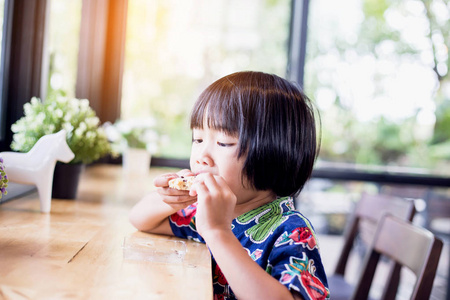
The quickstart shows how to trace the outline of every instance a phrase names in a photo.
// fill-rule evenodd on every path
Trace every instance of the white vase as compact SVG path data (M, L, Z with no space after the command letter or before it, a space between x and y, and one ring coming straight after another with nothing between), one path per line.
M131 148L127 148L124 152L122 158L122 163L124 172L131 175L133 174L138 175L148 175L150 166L151 158L151 154L145 149Z

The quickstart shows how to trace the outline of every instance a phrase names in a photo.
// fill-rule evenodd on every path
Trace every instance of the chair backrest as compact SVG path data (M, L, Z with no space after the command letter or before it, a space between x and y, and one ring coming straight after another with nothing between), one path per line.
M402 219L411 221L413 218L416 211L413 201L393 196L381 194L370 194L364 193L361 198L357 203L349 224L344 235L344 244L335 269L335 273L344 276L349 256L352 250L356 238L361 232L360 227L364 226L366 234L362 238L368 245L372 241L374 232L378 222L384 214L389 213ZM372 232L367 234L367 230Z
M429 299L437 269L443 245L442 241L435 236L431 231L414 225L410 222L398 218L391 215L385 215L380 221L374 238L367 254L363 270L360 277L353 294L352 299L367 299L370 291L370 287L381 255L393 260L396 264L409 269L415 274L416 280L411 297L412 300ZM395 294L387 296L385 293L382 299L395 299ZM399 283L391 283L388 278L386 285L388 289L390 285Z

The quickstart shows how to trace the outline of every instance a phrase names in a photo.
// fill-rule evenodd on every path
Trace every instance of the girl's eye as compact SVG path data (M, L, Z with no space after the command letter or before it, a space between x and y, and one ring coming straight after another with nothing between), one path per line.
M201 143L202 142L204 141L201 139L194 139L196 138L192 139L192 143L197 144Z
M224 143L217 141L217 145L219 145L221 147L230 147L235 145L235 143Z

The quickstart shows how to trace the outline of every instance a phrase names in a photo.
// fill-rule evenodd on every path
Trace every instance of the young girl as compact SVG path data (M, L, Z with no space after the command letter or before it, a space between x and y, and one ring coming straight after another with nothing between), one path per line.
M213 257L213 284L215 299L329 299L328 285L313 227L301 213L295 210L292 197L299 193L310 176L317 153L317 146L314 113L309 100L295 85L277 76L258 72L238 72L222 78L210 85L199 97L191 113L192 147L190 162L191 170L183 170L175 174L166 174L155 179L156 192L145 197L130 212L130 221L139 230L153 233L173 235L206 243ZM169 188L168 181L174 177L196 175L196 179L190 191L181 191Z

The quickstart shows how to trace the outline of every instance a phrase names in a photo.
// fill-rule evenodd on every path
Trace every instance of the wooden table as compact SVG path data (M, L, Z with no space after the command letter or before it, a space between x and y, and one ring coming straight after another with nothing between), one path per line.
M157 174L169 171L164 169L151 169L148 176L123 174L121 167L112 165L93 165L85 170L80 181L77 200L63 200L53 199L51 213L47 214L40 213L37 192L0 205L0 299L181 299L212 299L211 269L209 252L204 244L168 237L139 232L128 222L128 213L132 205L153 188L152 180Z

